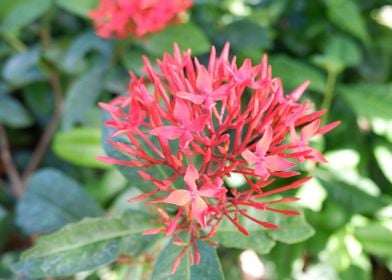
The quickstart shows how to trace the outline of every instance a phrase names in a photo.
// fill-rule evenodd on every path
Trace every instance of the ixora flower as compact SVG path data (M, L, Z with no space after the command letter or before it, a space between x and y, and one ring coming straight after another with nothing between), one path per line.
M300 103L300 98L307 86L307 81L289 94L285 95L279 78L273 78L271 68L267 63L267 56L263 57L260 64L255 65L247 58L237 67L236 58L229 59L229 44L225 44L219 57L212 46L208 65L204 66L196 58L192 58L190 50L183 52L175 44L173 56L167 53L157 63L158 67L154 69L148 59L144 57L146 77L136 77L132 72L128 95L119 97L108 103L100 103L101 107L109 113L110 117L106 124L114 130L110 144L129 159L120 158L100 157L103 162L139 169L139 174L143 180L150 181L154 189L130 200L134 201L147 199L156 210L162 226L150 230L144 234L166 233L185 246L172 266L174 271L187 250L192 247L191 263L197 263L201 260L196 241L200 238L210 243L223 219L227 219L245 235L249 234L248 230L242 225L240 219L248 219L267 229L277 229L278 225L257 219L246 210L252 208L258 211L271 211L286 215L298 215L295 211L271 207L275 204L291 202L299 199L294 197L268 199L269 196L299 187L311 178L300 176L298 165L305 160L320 162L326 161L320 152L309 146L309 140L314 136L324 134L337 126L339 121L320 127L320 118L326 110L314 111L314 105L308 101ZM235 173L242 174L248 185L237 189L228 187L224 180ZM292 177L289 183L280 186L272 185L274 179ZM186 232L190 240L184 241L179 236ZM162 177L162 170L168 174Z
M174 23L179 20L179 15L192 6L192 0L173 0L169 1L151 0L101 0L99 6L94 10L90 11L89 17L93 20L98 35L105 38L115 37L122 38L132 35L141 37L149 33L155 33L163 29L169 24Z

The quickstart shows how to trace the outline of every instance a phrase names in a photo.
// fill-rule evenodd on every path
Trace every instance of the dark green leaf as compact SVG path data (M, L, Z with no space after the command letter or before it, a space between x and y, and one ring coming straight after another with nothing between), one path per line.
M272 66L273 71L273 75L282 79L283 85L287 90L293 90L305 81L308 80L310 81L309 89L321 92L325 92L326 82L324 75L317 69L310 65L305 63L298 60L293 59L285 55L276 55L270 57L269 60Z
M98 0L56 0L57 5L69 12L79 16L86 17L88 16L88 12L92 9L97 6L98 2Z
M369 118L381 118L387 120L392 119L392 113L390 104L392 104L392 85L388 84L358 84L350 86L342 86L337 89L343 96L358 115L363 116Z
M34 247L22 254L20 261L14 266L14 270L21 272L31 277L42 278L48 276L64 276L87 270L91 270L97 267L113 262L122 254L129 254L132 256L136 256L142 253L146 248L150 246L156 237L143 235L142 232L154 226L148 221L152 218L143 212L129 211L121 217L115 218L111 217L105 218L87 218L77 223L71 224L52 234L41 237Z
M170 271L174 261L183 248L172 244L171 242L167 245L158 259L153 271L152 279L157 280L210 280L212 279L217 280L224 279L223 273L221 267L218 257L214 248L207 244L201 241L196 241L201 255L201 262L197 265L190 266L188 252L183 258L174 275L171 275Z
M32 125L33 121L31 114L28 112L18 100L13 98L12 96L5 95L0 97L0 122L11 127L19 128L23 128Z
M12 8L4 19L3 23L3 27L5 31L11 32L15 32L24 27L32 23L50 9L52 4L53 0L33 0L35 1L27 0L19 1L17 5L13 6Z
M260 51L271 48L271 41L266 32L262 26L256 23L249 20L239 20L231 23L226 27L220 35L227 41L231 43L232 48L238 51L242 51L247 53L252 52L250 53L256 52L260 58Z
M5 80L11 84L18 86L22 86L36 80L43 80L45 77L43 72L38 68L38 64L40 57L40 48L34 48L24 51L26 52L16 54L10 57L5 64L2 73Z
M149 36L144 43L145 50L153 55L160 56L165 52L168 51L172 54L173 46L174 41L184 50L190 48L193 55L197 55L205 53L209 51L210 47L210 43L208 39L201 29L196 25L191 22L181 24L169 27L158 33L154 35Z
M327 13L330 20L344 31L348 32L357 37L365 42L369 40L369 37L365 23L363 19L356 1L350 0L327 0Z
M58 132L55 136L52 148L57 156L74 164L87 167L106 168L110 168L110 165L103 163L95 158L104 155L104 151L102 147L101 130L93 128L88 128L82 127L80 128L76 128L63 132Z
M90 71L79 78L72 84L68 90L65 100L64 107L64 116L62 124L64 130L68 130L74 125L79 123L83 123L84 119L89 108L95 105L95 103L101 91L103 83L103 77L106 70L102 67L96 67Z
M93 217L102 215L102 210L86 193L77 182L54 169L44 169L32 175L27 184L26 190L18 203L16 213L16 222L27 234L49 232L57 229L68 223L75 222L87 216Z

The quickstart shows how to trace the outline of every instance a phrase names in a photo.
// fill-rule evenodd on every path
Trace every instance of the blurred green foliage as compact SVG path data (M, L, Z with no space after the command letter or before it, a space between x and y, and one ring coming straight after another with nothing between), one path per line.
M102 275L111 275L116 279L145 279L153 270L154 263L158 259L153 275L158 279L166 279L168 266L177 247L167 247L159 257L168 240L154 242L139 234L150 227L143 203L127 204L126 200L148 187L137 178L134 170L122 170L128 182L115 170L95 160L96 156L103 155L101 127L103 117L96 104L99 100L106 101L127 91L128 69L141 75L142 53L153 59L171 50L173 41L177 41L182 48L191 48L203 63L207 60L210 46L215 44L219 50L226 41L230 41L233 53L241 60L249 56L256 64L264 53L268 53L274 76L281 77L287 93L306 80L312 81L305 97L313 100L318 106L330 110L324 121L342 120L342 124L324 138L314 142L326 154L329 164L317 167L305 166L315 178L298 191L304 215L300 218L284 217L285 232L266 233L257 228L249 240L227 228L227 234L220 232L215 239L224 245L218 250L226 280L237 279L240 275L238 261L239 249L252 248L258 253L265 266L268 279L388 279L392 277L392 83L392 2L387 0L296 0L195 0L186 23L174 26L142 40L105 40L95 36L86 12L97 4L97 0L6 0L0 2L0 124L6 131L13 161L20 173L27 169L48 128L55 129L38 169L26 174L25 190L21 198L16 195L4 163L0 165L0 279L27 279L23 273L39 278L49 275L68 275L84 270L90 271L78 275L79 279L107 279ZM205 275L201 268L180 268L180 274L189 279L219 278L220 268L214 251L207 246L202 259L217 267L216 274ZM35 247L19 256L23 250L31 246L35 235L59 230L53 234L40 238ZM228 238L238 240L233 249ZM104 146L109 154L115 152Z

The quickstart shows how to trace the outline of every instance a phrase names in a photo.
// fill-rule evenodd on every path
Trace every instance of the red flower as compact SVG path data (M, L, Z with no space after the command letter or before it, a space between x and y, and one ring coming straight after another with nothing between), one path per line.
M192 4L192 0L172 0L168 1L152 0L101 0L99 6L94 10L90 11L89 17L94 21L94 25L98 34L102 37L106 38L115 37L123 38L132 35L141 37L149 33L156 33L163 29L169 24L176 22L179 18L178 15L188 9Z
M229 61L229 44L225 44L220 57L216 56L215 48L212 48L208 66L201 65L197 59L192 59L190 50L182 53L175 44L173 56L166 53L158 63L159 70L154 69L148 59L144 57L146 78L138 78L132 74L128 96L117 98L108 104L100 105L111 115L111 119L105 123L116 130L112 136L121 136L121 140L109 140L115 148L129 156L129 160L100 157L104 162L144 169L138 172L144 180L150 181L157 189L136 197L132 201L154 197L151 201L156 205L162 226L146 233L164 233L178 237L180 232L187 232L191 237L187 248L193 247L193 259L196 264L200 259L195 240L202 238L207 239L214 236L222 219L229 219L243 234L249 234L238 218L242 216L268 229L277 229L277 225L256 219L247 212L247 206L260 211L271 211L286 215L298 215L295 211L273 208L269 205L296 201L294 197L266 200L266 197L299 187L310 178L298 178L283 186L271 188L271 183L277 178L292 177L301 174L293 168L304 160L324 161L322 154L308 144L313 136L327 133L340 123L336 122L320 128L320 117L326 111L314 111L311 102L298 102L309 82L304 83L291 93L285 95L279 78L273 78L265 55L260 64L253 66L248 58L238 68L235 57ZM230 189L223 181L233 173L241 173L248 184L248 188ZM158 166L170 171L167 177L155 178L159 175L151 169ZM164 209L169 204L176 205L176 213L172 218ZM185 253L183 251L174 264L174 268Z

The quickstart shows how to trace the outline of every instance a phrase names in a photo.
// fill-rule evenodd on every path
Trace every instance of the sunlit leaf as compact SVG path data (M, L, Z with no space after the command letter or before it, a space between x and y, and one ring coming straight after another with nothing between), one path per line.
M55 136L52 148L56 155L65 160L77 165L88 167L103 168L110 168L110 166L101 162L96 157L104 155L104 151L102 147L101 129L83 127L79 128L74 128L70 130L62 132L58 132Z
M143 212L129 211L121 217L91 218L87 218L79 222L71 224L52 234L40 237L34 247L23 253L20 260L14 267L14 271L21 272L29 277L40 278L51 276L65 276L74 274L82 271L91 270L100 266L113 262L122 254L128 254L132 256L136 256L140 254L153 243L156 237L142 235L142 232L152 227L149 221L151 217Z

